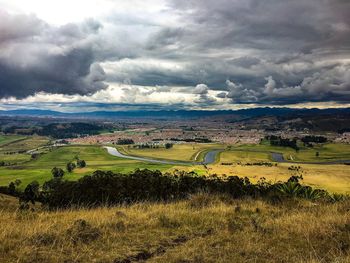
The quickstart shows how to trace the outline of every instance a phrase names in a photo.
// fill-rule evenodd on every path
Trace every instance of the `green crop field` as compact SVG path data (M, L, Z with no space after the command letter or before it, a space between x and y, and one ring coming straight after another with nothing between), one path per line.
M2 145L0 145L0 154L3 153L12 152L25 151L32 150L45 145L50 141L47 137L37 136L22 137L24 136L21 137L13 138L6 138L3 140L7 142L6 143L2 143Z
M13 135L8 136L0 135L0 161L3 161L7 163L16 164L22 163L31 160L31 155L25 153L26 151L33 150L46 145L49 141L48 137L34 136L27 136L29 137Z
M76 157L86 161L88 167L75 169L72 173L66 173L64 178L71 180L75 180L87 174L91 174L94 170L110 170L116 172L129 172L139 168L157 169L163 171L168 169L172 166L168 165L145 163L133 160L123 159L109 155L106 150L99 146L68 146L54 149L41 156L36 160L31 160L21 164L5 167L0 167L0 185L6 185L10 182L19 179L22 181L22 187L34 180L42 183L48 180L52 177L51 173L51 169L56 166L65 170L65 167L68 162L75 160Z
M245 145L233 146L230 148L232 151L251 152L263 152L267 153L272 152L277 152L282 153L285 159L290 161L311 162L324 162L338 160L350 160L350 144L340 144L330 143L317 145L311 148L301 146L299 151L295 151L294 149L287 147L272 146L265 142L258 145ZM271 160L271 157L268 155L265 156L269 157L264 160L266 161ZM318 151L318 156L315 155Z
M0 135L0 147L2 146L10 143L16 141L27 138L25 136L11 135Z
M45 137L31 136L33 137L2 136L2 142L6 141L0 148L0 160L12 164L0 168L0 185L6 185L10 182L19 179L23 182L21 188L35 179L41 183L51 179L51 169L56 166L65 170L65 164L78 158L86 161L88 167L75 169L71 174L66 172L65 179L75 180L96 170L110 170L116 172L129 172L139 168L146 168L154 170L169 171L176 169L194 171L202 175L216 174L221 175L236 175L249 178L253 181L258 181L262 176L272 181L288 179L294 172L288 168L294 164L287 163L272 166L250 165L262 162L272 162L270 152L281 152L287 160L314 162L350 159L350 145L344 144L324 144L311 148L301 147L299 152L287 147L270 146L266 141L258 145L239 145L231 146L216 144L175 144L173 148L137 149L130 146L118 146L119 150L126 154L158 159L165 159L183 161L202 161L205 153L211 149L225 149L217 159L217 163L206 166L201 165L189 166L178 166L144 162L111 156L100 146L73 145L55 148L44 148L40 150L44 153L36 159L31 159L31 154L21 153L7 154L5 153L34 149L47 144L49 140ZM350 192L350 179L349 166L341 165L324 165L298 164L302 169L305 183L332 191L346 193ZM319 152L318 158L315 153Z

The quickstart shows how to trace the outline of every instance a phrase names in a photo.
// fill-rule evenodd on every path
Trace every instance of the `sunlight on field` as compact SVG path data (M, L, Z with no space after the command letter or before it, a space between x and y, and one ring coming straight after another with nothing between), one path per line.
M201 170L207 174L230 175L236 175L242 177L248 177L252 182L256 182L262 177L266 178L266 180L274 182L286 180L293 175L302 175L304 179L302 183L309 185L325 189L332 192L343 193L350 193L350 166L341 164L337 165L327 165L303 164L277 163L279 164L271 163L273 166L257 165L248 165L235 163L231 165L223 165L220 163L209 165L207 169L199 167L198 170ZM297 166L301 168L298 173L294 170L289 169L293 166ZM247 160L251 162L260 160L254 156L254 158L244 159L249 163Z

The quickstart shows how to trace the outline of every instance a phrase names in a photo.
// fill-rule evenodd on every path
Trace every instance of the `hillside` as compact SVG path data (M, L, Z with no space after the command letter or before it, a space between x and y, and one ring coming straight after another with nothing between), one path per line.
M188 200L171 203L140 203L129 206L122 206L56 211L44 211L24 212L8 209L11 204L15 210L14 199L2 196L0 200L0 221L0 262L124 262L140 262L146 260L150 262L294 262L350 262L350 232L349 201L330 204L296 200L290 200L280 204L274 204L258 200L246 199L235 200L224 196L209 196L205 194L197 194Z

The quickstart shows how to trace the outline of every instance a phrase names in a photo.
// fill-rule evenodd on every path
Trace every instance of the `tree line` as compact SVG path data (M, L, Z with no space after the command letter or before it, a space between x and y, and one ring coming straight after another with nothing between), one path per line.
M21 192L16 190L16 185L11 185L11 189L2 187L1 186L0 191L19 196L23 207L27 207L27 203L39 201L46 207L51 209L84 206L88 207L102 205L127 204L144 201L169 201L182 199L199 192L204 192L210 194L225 194L235 198L239 198L247 196L255 198L265 198L275 202L279 202L285 198L290 197L294 198L321 199L334 201L343 198L342 196L332 195L325 190L315 189L309 186L305 186L300 183L302 176L293 176L286 182L269 183L264 178L254 185L248 178L241 178L237 176L231 176L224 178L213 175L209 177L200 176L193 172L177 172L173 174L167 173L163 174L159 171L143 170L138 169L129 174L115 173L108 171L95 171L92 175L86 176L76 181L69 181L65 180L61 177L55 177L41 186L35 181L30 184Z
M280 137L280 136L271 135L264 137L268 140L269 140L271 146L277 146L288 147L292 148L297 151L299 150L299 148L297 144L297 139L295 138L291 139L285 138Z

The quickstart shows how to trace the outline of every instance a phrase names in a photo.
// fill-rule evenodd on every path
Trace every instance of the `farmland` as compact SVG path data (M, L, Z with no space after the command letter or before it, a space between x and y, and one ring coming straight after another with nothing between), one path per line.
M143 168L164 170L170 168L170 166L164 165L143 163L131 160L121 159L111 156L100 146L70 146L64 147L54 148L37 159L13 166L0 168L0 184L5 185L16 179L20 179L24 186L34 180L37 180L40 184L48 180L52 177L51 170L54 166L65 169L66 164L71 161L75 160L77 157L86 161L88 165L86 168L77 169L72 173L66 174L66 179L75 180L96 170L110 170L116 172L128 172L138 168Z
M350 180L349 167L342 164L326 165L282 163L274 163L271 157L271 152L281 152L285 159L290 161L315 162L325 162L335 160L350 159L350 145L329 143L315 146L311 148L303 147L297 152L291 148L271 146L264 141L260 144L225 145L212 143L206 144L195 143L175 144L169 150L163 147L142 149L131 146L116 146L124 154L156 159L199 162L203 160L205 153L212 149L223 149L215 163L206 166L200 165L185 166L165 164L158 164L110 156L101 145L71 145L59 147L54 146L41 148L49 142L49 138L37 136L2 136L2 145L0 149L1 161L7 162L12 165L0 167L0 185L6 185L17 179L22 181L22 187L35 180L42 184L51 178L51 168L56 167L65 169L67 163L79 159L86 160L87 166L83 168L77 168L73 172L64 174L67 180L76 180L82 176L90 174L96 170L109 170L115 172L130 172L138 168L165 171L183 170L188 171L193 171L201 175L217 174L221 176L236 175L250 178L254 183L263 177L272 182L288 179L291 175L302 175L306 184L326 189L332 192L350 193ZM26 152L31 149L38 149L39 155L33 159L30 154L24 153L23 148ZM300 167L297 171L291 166Z

